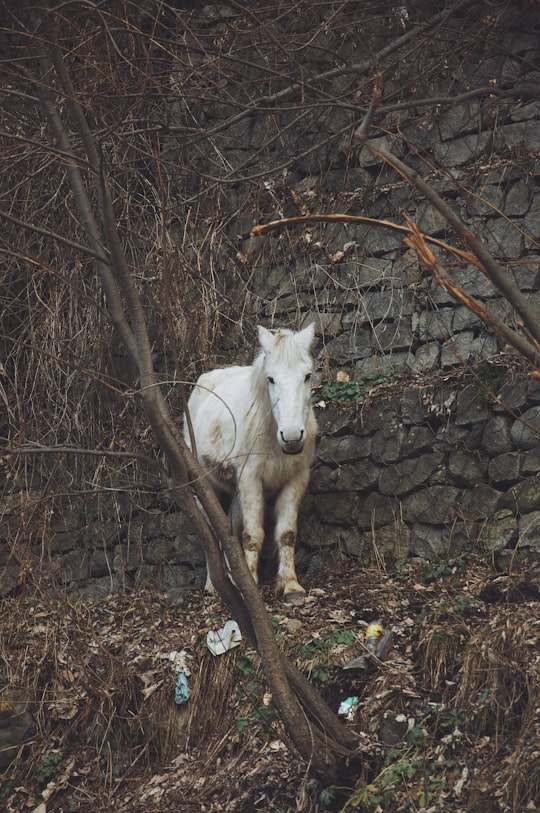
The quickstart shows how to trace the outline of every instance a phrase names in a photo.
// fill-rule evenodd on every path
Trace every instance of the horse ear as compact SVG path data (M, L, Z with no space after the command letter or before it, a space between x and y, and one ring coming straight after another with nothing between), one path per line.
M309 350L313 342L315 335L315 327L314 323L310 323L307 327L300 331L299 335L305 343L306 350Z
M259 324L258 329L258 336L260 345L263 351L268 354L271 350L273 346L275 340L275 336L267 329Z

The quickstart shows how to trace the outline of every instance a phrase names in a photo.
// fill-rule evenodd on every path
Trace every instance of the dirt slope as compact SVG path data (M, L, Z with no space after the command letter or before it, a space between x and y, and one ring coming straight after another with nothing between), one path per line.
M19 755L0 776L0 800L6 811L146 811L370 811L536 811L540 797L539 571L523 562L510 575L497 573L478 557L461 555L438 564L409 565L400 571L345 563L341 569L311 578L309 600L303 608L289 608L276 601L269 585L263 588L279 641L291 658L309 673L335 711L347 697L359 698L347 723L358 731L358 757L338 788L324 787L288 748L286 736L276 716L255 654L244 643L220 656L209 654L206 632L219 629L229 617L220 602L195 590L173 598L145 592L86 606L58 595L52 599L33 590L2 603L0 740L3 748L16 743ZM365 670L343 670L343 666L363 653L366 624L378 618L394 638L385 663L370 662ZM181 706L174 703L175 684L180 662L188 675L190 699Z

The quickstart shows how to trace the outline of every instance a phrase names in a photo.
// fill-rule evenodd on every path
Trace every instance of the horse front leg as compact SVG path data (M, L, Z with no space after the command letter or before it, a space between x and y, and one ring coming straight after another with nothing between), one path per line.
M237 495L235 500L239 501L239 506L234 506L232 514L233 522L233 532L237 533L242 527L242 543L247 564L250 571L256 583L258 583L258 569L260 556L264 541L264 497L261 483L246 478L240 478ZM241 524L238 520L238 508L241 508Z
M298 484L292 484L284 488L277 497L275 505L275 541L278 552L278 563L277 586L278 592L283 593L285 603L301 604L306 593L297 580L295 566L295 551L297 532L297 522L299 506L304 490L298 487Z

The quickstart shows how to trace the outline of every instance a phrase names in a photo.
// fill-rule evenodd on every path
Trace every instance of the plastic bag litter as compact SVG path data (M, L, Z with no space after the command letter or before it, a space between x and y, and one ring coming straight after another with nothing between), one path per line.
M345 716L349 720L353 720L356 709L359 702L359 696L351 696L342 701L338 709L338 716Z
M210 630L207 635L207 647L214 656L220 655L233 648L239 645L242 639L240 629L236 621L229 619L221 629L215 631Z
M181 667L178 672L175 687L175 702L177 705L181 705L187 702L190 697L190 691L185 670Z

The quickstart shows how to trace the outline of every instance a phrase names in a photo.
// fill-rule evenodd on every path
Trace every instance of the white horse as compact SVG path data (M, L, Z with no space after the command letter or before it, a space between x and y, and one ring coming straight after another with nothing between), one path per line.
M316 423L310 399L313 362L310 350L314 337L314 324L299 332L282 329L272 332L259 325L258 332L261 352L251 366L235 366L206 373L199 378L188 402L198 460L203 464L218 495L234 495L230 513L233 532L241 536L247 563L254 579L258 582L258 563L264 539L265 503L274 501L274 538L278 552L277 589L288 603L300 603L305 592L297 580L294 557L299 504L307 486L315 445ZM184 419L184 439L191 448L188 425Z

